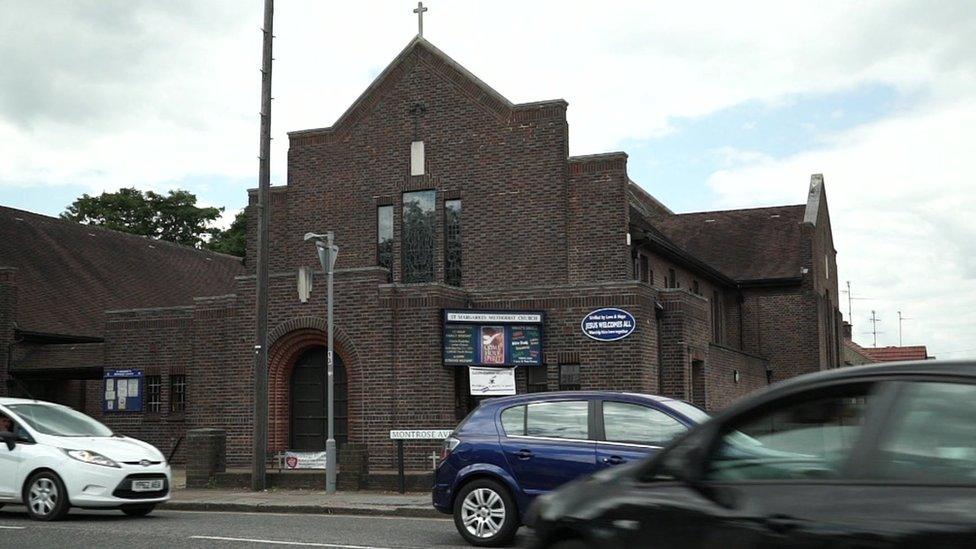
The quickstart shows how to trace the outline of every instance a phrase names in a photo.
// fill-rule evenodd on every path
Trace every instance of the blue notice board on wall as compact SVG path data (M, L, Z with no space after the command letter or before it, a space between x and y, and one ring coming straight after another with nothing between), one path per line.
M124 370L106 370L104 376L103 411L108 412L141 412L143 408L144 376L142 370L126 369Z
M468 310L444 310L443 329L443 360L445 365L456 366L538 366L542 364L544 314L540 311L490 311Z

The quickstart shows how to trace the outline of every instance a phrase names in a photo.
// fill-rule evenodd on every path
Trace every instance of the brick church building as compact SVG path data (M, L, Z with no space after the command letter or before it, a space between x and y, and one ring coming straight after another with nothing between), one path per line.
M517 392L583 388L636 391L680 397L714 411L769 382L841 365L836 264L823 177L814 174L801 204L766 208L675 214L629 178L625 152L570 157L566 100L513 104L421 37L412 40L332 127L290 132L287 184L271 192L270 425L269 451L324 448L325 281L312 245L302 240L304 233L334 231L339 251L335 281L336 428L338 442L363 447L371 471L391 470L395 461L390 429L450 428L478 401L470 392L467 363L513 366ZM122 432L152 441L166 451L188 428L217 427L227 430L228 465L249 464L252 409L255 208L249 208L248 256L242 260L0 207L0 393L30 393L80 407ZM144 376L141 411L105 410L104 373L137 368ZM634 320L624 337L600 338L583 320L605 308L620 310ZM408 467L423 470L436 443L408 442ZM449 323L449 313L498 325L472 330ZM489 333L501 336L497 348L481 341Z

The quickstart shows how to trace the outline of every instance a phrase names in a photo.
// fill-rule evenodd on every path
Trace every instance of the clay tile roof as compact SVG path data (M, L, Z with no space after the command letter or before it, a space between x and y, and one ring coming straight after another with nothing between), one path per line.
M893 346L877 348L873 347L863 348L863 352L877 362L888 362L918 360L924 360L929 358L926 346L903 346L901 347Z
M805 205L792 205L762 208L690 213L664 217L656 222L661 232L683 249L734 280L743 281L800 277L803 260L800 227L804 217Z
M101 336L105 321L104 310L191 305L194 297L233 293L234 277L242 272L243 266L240 258L191 248L0 206L0 267L16 267L17 307L14 320L21 331L78 336Z

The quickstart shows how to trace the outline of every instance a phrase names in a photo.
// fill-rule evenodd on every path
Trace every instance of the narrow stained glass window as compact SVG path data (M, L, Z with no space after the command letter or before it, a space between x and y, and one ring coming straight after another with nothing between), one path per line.
M402 264L402 282L407 283L415 283L432 282L434 278L434 261L436 226L435 201L436 193L432 190L424 191L408 192L403 194L403 221L401 246Z
M392 271L393 261L393 205L385 205L377 207L377 264Z
M461 215L461 200L446 200L445 205L445 283L452 286L461 286L462 276Z

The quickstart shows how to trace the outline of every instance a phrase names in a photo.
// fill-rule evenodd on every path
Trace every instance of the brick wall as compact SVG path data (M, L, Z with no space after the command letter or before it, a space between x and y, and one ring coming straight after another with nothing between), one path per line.
M17 300L16 269L4 267L0 267L0 396L6 396L8 392L9 351L14 339L14 324Z
M230 466L244 466L250 463L251 446L250 437L253 426L253 355L251 351L254 339L253 328L244 329L240 311L253 312L254 300L244 301L237 294L195 299L192 311L192 335L193 369L187 373L188 403L186 417L187 429L218 428L225 431L227 452L239 456Z
M116 432L152 443L167 456L186 429L186 414L171 411L170 376L197 372L193 365L193 306L108 312L105 330L105 369L141 369L145 375L161 375L162 407L161 412L107 412L102 415L102 421ZM180 463L183 458L183 447L173 460ZM188 407L193 402L191 393L187 398ZM92 381L89 386L100 384Z
M744 346L743 351L768 358L774 382L806 373L820 370L820 345L818 329L819 309L816 295L809 290L809 283L800 287L793 286L779 288L749 289L743 290L742 317L742 326Z
M624 152L569 158L569 184L567 198L568 226L567 251L569 280L578 283L628 279L631 271L626 237L628 229L628 213L626 159Z
M454 68L447 66L422 47L414 51L367 97L368 108L357 109L353 118L344 118L335 128L292 136L289 154L285 245L275 249L272 268L279 269L318 264L311 246L300 241L304 232L334 230L341 249L337 263L341 269L376 265L376 208L378 203L394 203L394 255L399 258L402 195L404 191L428 189L437 190L437 234L442 235L444 196L462 199L461 226L465 288L502 288L536 283L541 280L566 281L566 173L568 144L565 102L556 101L524 106L507 107L486 103L486 98L458 79ZM425 142L426 172L424 176L409 176L410 143L417 138ZM436 281L443 281L443 241L439 239L435 250ZM409 111L420 102L427 111L415 121ZM400 261L395 260L393 281L400 281Z
M692 400L692 362L697 361L706 361L711 337L709 304L707 300L682 289L665 289L659 291L659 300L664 308L659 320L660 332L660 394L686 400Z
M764 358L750 355L722 345L710 344L707 363L705 371L706 402L705 407L708 412L715 412L721 410L751 392L767 386L766 372L767 362ZM739 372L738 381L735 380L735 372Z

